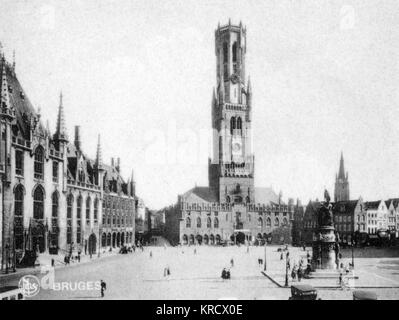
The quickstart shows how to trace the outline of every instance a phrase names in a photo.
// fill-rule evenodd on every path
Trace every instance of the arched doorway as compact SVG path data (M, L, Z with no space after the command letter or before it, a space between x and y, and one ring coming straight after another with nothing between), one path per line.
M115 248L116 246L116 237L117 239L116 233L113 233L112 236L112 247Z
M210 237L210 244L213 245L215 244L215 238L213 234L211 234Z
M35 223L37 224L33 227L31 232L32 236L32 250L36 252L42 253L46 250L45 241L45 229L42 223Z
M183 240L183 244L186 245L188 244L188 236L185 234L184 233L182 240Z
M196 238L198 244L201 245L202 243L203 238L202 237L201 235L197 235Z
M119 232L117 234L117 239L116 237L117 241L116 239L117 244L116 242L117 247L120 247L121 240L121 236Z
M206 235L204 235L204 244L207 245L209 244L209 237L206 233Z
M221 238L219 234L217 235L216 236L216 243L218 246L221 242Z
M89 254L95 254L96 252L96 240L97 242L95 234L91 234L89 237L88 244L88 250Z
M194 235L190 235L190 244L194 244L195 240L194 239Z
M121 246L124 246L125 242L125 234L126 233L122 232L121 237Z
M111 233L108 233L107 238L107 246L111 246L112 238Z

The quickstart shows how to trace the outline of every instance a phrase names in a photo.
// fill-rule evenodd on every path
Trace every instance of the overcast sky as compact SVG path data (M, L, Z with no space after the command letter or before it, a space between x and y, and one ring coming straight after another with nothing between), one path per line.
M178 195L197 185L208 185L207 160L211 149L207 147L206 131L211 127L211 96L216 80L215 69L214 32L219 22L223 25L231 18L233 24L243 23L247 28L247 72L251 77L253 93L253 119L256 186L272 186L276 192L282 190L283 198L300 198L305 204L311 199L322 198L325 186L332 195L341 149L344 153L346 169L349 173L351 198L370 200L399 196L399 2L393 1L186 1L34 1L0 0L0 38L9 61L15 48L17 74L34 107L41 106L43 120L50 119L50 128L55 130L59 91L63 91L67 128L72 140L75 125L81 125L82 146L88 156L95 157L97 134L101 133L104 160L109 163L111 157L121 157L122 174L126 179L134 168L137 191L151 209L175 203Z

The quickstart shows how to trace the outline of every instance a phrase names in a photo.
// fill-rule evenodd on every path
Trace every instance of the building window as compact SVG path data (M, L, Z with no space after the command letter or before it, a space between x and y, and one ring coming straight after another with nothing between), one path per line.
M53 182L58 182L58 170L59 166L57 161L53 161L53 167L52 174Z
M34 194L34 203L33 214L33 218L39 220L43 220L44 218L44 194L42 188L39 186L35 189Z
M267 227L271 227L271 219L268 217L266 221L266 223Z
M258 227L262 227L263 225L263 220L260 216L258 219Z
M96 225L98 218L98 198L96 198L94 202L94 222Z
M285 217L283 220L283 226L288 226L288 221Z
M14 228L15 236L15 249L20 250L24 249L23 248L24 236L23 215L23 207L24 191L22 186L20 185L19 184L15 190L15 193L14 198L15 196L14 205L14 222L15 230Z
M16 155L15 163L16 167L15 171L16 175L21 176L23 176L23 171L24 159L24 155L23 151L19 150L16 150L15 157Z
M67 199L67 244L71 244L72 242L72 212L73 200L73 196L70 194Z
M211 228L212 225L211 218L208 217L207 220L207 228Z
M58 193L56 192L55 191L52 195L52 218L51 223L53 232L58 226Z
M34 160L34 178L42 180L44 175L44 152L42 147L37 147L35 151Z
M86 225L90 225L90 214L91 198L89 197L87 197L86 202Z
M276 217L274 225L275 227L279 227L279 219L277 218Z
M197 228L201 228L201 219L199 216L197 219Z
M81 243L81 229L82 225L81 221L82 217L82 197L80 194L77 200L77 230L76 241L77 243Z
M230 122L230 129L232 136L234 132L234 131L236 128L236 119L235 117L231 117Z
M227 63L228 61L228 45L225 41L223 44L223 63Z
M219 221L217 217L215 217L214 220L214 228L217 228L215 229L219 228Z

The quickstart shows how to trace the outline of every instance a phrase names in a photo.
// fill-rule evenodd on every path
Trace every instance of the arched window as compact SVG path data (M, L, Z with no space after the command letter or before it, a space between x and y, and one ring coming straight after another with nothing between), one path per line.
M94 205L94 222L96 225L98 218L98 198L95 198Z
M274 225L275 227L279 227L279 219L277 218L276 217Z
M223 44L223 63L227 63L228 61L228 45L225 41Z
M228 195L226 198L226 202L229 203L230 203L230 197Z
M186 228L191 228L191 221L190 217L187 217L186 220Z
M284 218L283 221L283 225L286 226L288 225L288 222L286 218Z
M58 227L58 206L59 208L58 202L59 204L58 193L56 192L55 191L52 195L52 223L51 223L53 231Z
M71 244L72 242L72 217L73 203L73 199L74 201L72 194L69 194L67 198L67 244Z
M90 225L90 216L91 198L89 197L87 197L86 202L86 225Z
M219 221L217 217L215 217L214 222L214 228L219 228Z
M82 202L83 200L81 195L80 194L77 200L77 217L76 221L77 221L76 241L77 243L81 243L81 231L82 225L81 221L82 215L81 213L82 209Z
M230 126L231 134L233 134L233 133L236 128L236 119L235 117L231 117L230 122Z
M240 130L242 129L242 122L241 117L238 117L237 120L237 129Z
M263 226L263 220L260 216L258 219L258 226L261 227Z
M199 216L197 219L197 228L201 228L201 219Z
M43 179L44 175L44 151L42 147L37 147L35 151L34 158L34 178L39 179Z
M234 43L232 47L232 51L233 63L237 62L237 42L234 42Z
M23 217L24 212L23 209L24 191L22 186L18 185L15 190L14 209L15 241L15 247L18 251L23 249L24 236Z
M250 199L249 196L246 196L246 203L250 203Z
M212 224L211 219L209 216L207 219L207 228L211 228Z
M271 219L268 217L266 221L266 223L267 227L271 227Z
M39 220L43 220L44 218L44 194L42 188L39 186L35 189L34 194L34 203L33 214L33 218Z

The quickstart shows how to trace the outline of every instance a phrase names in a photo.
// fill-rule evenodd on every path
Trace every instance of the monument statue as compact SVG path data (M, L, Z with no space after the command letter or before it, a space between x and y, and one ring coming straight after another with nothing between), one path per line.
M324 192L324 197L325 201L320 206L317 212L318 228L317 232L317 236L313 242L313 254L312 261L313 269L336 269L339 250L337 246L337 241L336 233L334 227L334 222L332 209L332 205L330 202L330 195L326 189Z

